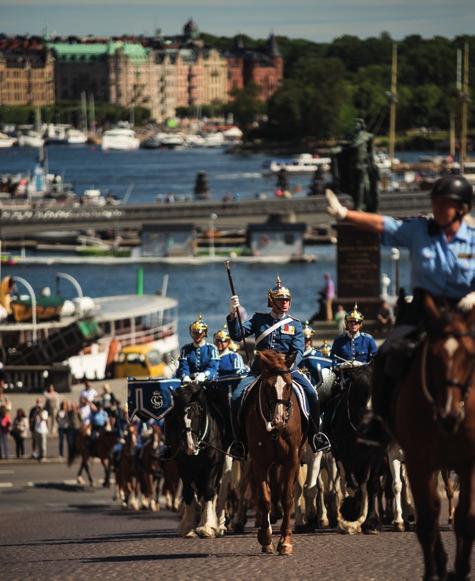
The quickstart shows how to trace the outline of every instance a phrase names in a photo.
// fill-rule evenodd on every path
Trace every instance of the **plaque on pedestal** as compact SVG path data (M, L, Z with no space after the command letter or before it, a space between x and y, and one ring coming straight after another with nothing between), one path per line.
M337 252L337 302L343 305L346 311L351 310L355 302L358 304L359 309L367 319L375 319L379 310L380 302L380 239L377 233L360 230L349 224L337 224L338 235Z

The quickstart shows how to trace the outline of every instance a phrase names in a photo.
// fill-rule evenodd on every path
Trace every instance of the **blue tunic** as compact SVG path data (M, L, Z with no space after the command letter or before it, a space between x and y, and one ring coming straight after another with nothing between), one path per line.
M176 377L182 380L186 376L190 377L196 373L203 372L208 380L216 378L219 364L219 356L217 348L212 343L206 343L201 346L195 346L192 342L184 346L181 350L179 360L179 365L176 373Z
M228 375L244 375L248 372L248 368L244 363L242 356L238 353L232 351L220 355L218 371L218 376L220 377Z
M442 296L459 299L475 289L475 228L470 226L466 222L462 223L454 238L449 242L442 231L431 235L428 226L429 222L427 218L416 218L403 221L388 217L384 217L384 230L381 240L384 245L405 247L409 249L411 261L411 276L413 288L421 288L436 296Z
M330 356L337 365L343 363L342 359L349 361L355 360L364 363L369 362L377 351L377 346L374 339L371 335L361 332L363 333L358 333L353 337L346 333L335 338L332 347Z
M321 352L315 349L310 349L304 352L302 361L299 366L302 369L306 369L309 373L313 383L316 387L321 381L321 375L320 370L326 368L332 367L333 363L332 359L324 357Z

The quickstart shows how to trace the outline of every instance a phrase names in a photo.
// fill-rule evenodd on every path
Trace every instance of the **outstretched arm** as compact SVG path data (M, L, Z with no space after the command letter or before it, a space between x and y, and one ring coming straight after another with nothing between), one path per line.
M384 230L384 218L382 215L366 212L350 210L341 204L333 190L327 189L325 193L328 205L327 208L328 213L336 217L340 221L350 223L358 228L375 232L382 234Z

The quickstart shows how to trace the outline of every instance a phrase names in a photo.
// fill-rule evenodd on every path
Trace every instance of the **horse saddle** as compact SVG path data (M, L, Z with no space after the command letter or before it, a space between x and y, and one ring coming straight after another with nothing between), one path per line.
M305 420L308 421L309 417L309 407L305 393L304 389L302 387L297 381L293 380L292 383L292 387L297 399L299 406L300 411ZM256 387L260 383L261 376L259 375L247 386L245 390L241 399L240 407L239 416L241 416L245 407L248 398L250 394Z

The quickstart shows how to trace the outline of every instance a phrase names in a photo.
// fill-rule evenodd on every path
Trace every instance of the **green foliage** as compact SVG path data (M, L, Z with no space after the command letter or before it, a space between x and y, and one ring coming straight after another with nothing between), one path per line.
M248 128L249 129L258 116L264 113L266 109L266 105L259 100L258 97L259 90L255 85L251 83L242 90L235 90L233 93L233 101L227 105L226 112L230 112L233 113L234 119L237 124L242 127L245 132Z

